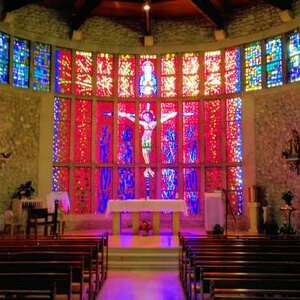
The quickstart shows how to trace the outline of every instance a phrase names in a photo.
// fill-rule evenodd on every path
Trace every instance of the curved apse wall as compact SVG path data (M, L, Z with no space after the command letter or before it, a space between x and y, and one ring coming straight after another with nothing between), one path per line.
M219 113L222 119L216 126L229 129L221 132L220 137L209 140L208 136L217 132L208 132L202 136L202 143L211 143L220 148L221 161L208 161L209 154L204 152L209 146L199 146L204 159L199 156L199 161L189 162L182 170L182 174L193 172L204 182L200 187L189 183L177 188L181 197L185 192L196 199L202 198L203 192L229 184L232 175L235 206L241 205L239 213L243 213L243 200L237 200L243 188L235 178L238 168L242 165L242 160L228 156L231 146L232 154L236 155L240 141L238 126L234 125L230 133L238 134L230 146L224 142L231 127L226 114L230 115L231 99L238 99L240 93L279 85L299 80L299 30L294 31L295 24L281 25L275 16L277 12L272 12L273 16L271 23L265 22L263 27L255 26L266 30L263 34L272 38L235 47L230 47L240 39L225 41L221 43L202 43L211 41L212 28L207 27L200 35L196 35L196 27L199 33L199 24L192 19L184 21L182 28L188 29L190 35L169 33L161 28L169 21L164 21L157 28L157 47L147 49L140 47L140 35L131 30L122 32L131 45L127 48L122 40L112 38L114 34L118 35L126 26L122 25L122 29L110 25L111 21L106 19L101 20L102 24L109 24L105 28L112 27L112 31L98 35L93 28L99 27L99 19L93 19L87 23L83 29L86 42L62 41L70 33L62 18L58 23L52 22L48 28L52 29L46 41L54 46L12 38L6 49L10 50L10 58L5 49L5 39L12 36L1 36L2 43L0 69L0 77L3 82L10 82L13 86L25 88L29 86L36 90L52 91L56 94L55 109L63 107L65 113L73 104L75 115L69 115L73 123L57 129L67 132L69 126L76 129L76 109L81 116L79 122L81 128L97 128L96 120L89 116L97 113L101 114L101 108L93 107L98 100L105 99L108 106L113 102L132 114L138 114L143 107L136 107L130 112L130 97L137 99L137 106L141 104L138 84L142 61L151 59L156 68L158 83L158 94L150 96L158 103L152 110L159 116L165 108L165 102L179 106L182 111L186 108L188 118L190 107L200 105L201 114L196 119L200 129L205 133L205 127L200 120L210 120L214 125ZM78 171L73 170L78 176L79 188L70 186L72 190L90 190L89 195L83 194L74 195L77 208L74 212L104 211L105 206L97 201L97 193L113 193L118 196L118 191L100 190L91 187L96 180L92 173L86 174L87 166L94 168L98 172L108 167L98 160L96 166L79 159ZM16 26L0 25L4 32L27 38L44 42L45 26L31 26L31 33L26 32L30 23L24 9L15 16ZM124 91L119 84L122 80L126 83L130 82L130 75L120 73L120 65L124 56L109 56L113 53L156 53L152 55L132 55L135 66L132 70L136 73L132 78L133 84L126 93L132 93L128 98L119 94ZM61 169L64 178L68 178L70 161L57 161L54 157L54 167ZM164 61L172 65L173 56L161 55L157 53L175 53L174 73L168 70L164 74L163 67ZM143 166L139 160L142 156L140 152L132 165L135 176L139 175ZM163 150L163 127L157 135L156 154ZM233 100L233 119L232 124L239 118L239 100ZM193 121L179 117L175 125L182 129L186 125L193 125ZM204 180L210 176L221 179L214 186L208 187ZM154 179L164 185L163 176L163 166L155 163L154 168L159 169L160 179ZM184 158L166 167L177 172L178 163L182 163ZM234 31L234 26L229 25L229 37L236 37L238 30ZM44 11L41 17L44 21L53 14L47 10L39 8ZM18 29L18 18L24 18L25 30ZM84 139L89 139L89 133L85 136L79 131L70 133ZM74 49L84 49L90 51L69 51L55 45L70 47ZM68 152L77 145L68 143L62 151ZM115 175L102 174L106 179L112 176L117 179L120 173L118 168ZM118 122L111 126L130 128L129 124L122 124ZM185 137L181 136L177 147L183 148ZM192 60L198 66L195 71L188 67ZM111 81L112 88L103 88L103 82ZM198 212L202 207L190 205L191 211ZM221 51L203 51L203 49L227 48ZM89 151L98 145L91 145L79 152ZM108 75L110 60L114 65L112 73ZM34 15L37 7L30 5L29 10ZM99 63L106 65L106 70L98 68ZM108 117L109 107L107 111L103 111L102 116ZM151 192L155 194L160 193L155 187ZM248 42L251 36L241 38ZM112 155L119 157L118 149ZM170 82L175 81L173 92ZM285 34L276 34L288 30L292 30ZM268 31L274 24L279 26ZM67 117L62 123L71 121ZM85 204L88 200L89 205L82 205L82 199ZM118 102L120 97L127 101ZM178 107L171 109L180 112ZM114 114L120 109L115 107ZM169 82L165 88L163 82ZM126 189L131 185L127 182ZM133 24L127 24L128 29ZM196 102L201 98L202 103ZM109 125L109 120L104 121ZM256 33L258 37L262 34Z

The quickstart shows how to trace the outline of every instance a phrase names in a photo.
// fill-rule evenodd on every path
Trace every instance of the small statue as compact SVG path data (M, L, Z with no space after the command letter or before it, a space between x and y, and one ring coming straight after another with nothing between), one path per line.
M288 141L286 147L283 151L282 154L283 157L287 159L300 159L300 138L299 134L297 130L293 129L291 138Z

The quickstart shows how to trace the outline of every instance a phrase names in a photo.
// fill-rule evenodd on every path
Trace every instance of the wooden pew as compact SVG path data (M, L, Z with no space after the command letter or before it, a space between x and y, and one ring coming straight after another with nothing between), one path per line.
M23 297L27 296L27 299L33 299L37 297L47 297L47 299L55 299L58 294L66 296L62 299L66 299L70 300L74 299L71 291L70 284L72 276L72 271L66 272L65 273L61 272L56 273L54 272L49 273L41 272L20 272L16 266L16 272L0 272L0 295L3 295L7 299L6 297L14 296Z
M219 299L224 299L229 300L232 298L237 299L236 297L241 297L239 299L251 299L251 297L257 297L253 299L265 299L265 296L271 299L300 299L300 278L285 278L273 277L270 273L265 277L257 273L255 278L251 277L247 278L246 273L243 278L219 278L217 277L212 280L210 286L210 300Z

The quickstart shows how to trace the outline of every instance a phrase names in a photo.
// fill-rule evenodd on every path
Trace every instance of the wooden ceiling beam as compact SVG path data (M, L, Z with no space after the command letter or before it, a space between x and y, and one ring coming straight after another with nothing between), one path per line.
M83 23L89 18L93 10L100 4L102 0L85 0L84 5L81 7L80 8L78 12L74 13L73 13L71 22L72 30L78 30Z
M281 10L288 10L286 9L290 10L292 7L292 0L263 0L267 3L275 7L280 9Z
M225 19L223 15L219 12L211 2L210 0L192 0L192 2L208 20L214 24L218 29L224 29L225 23Z
M18 9L24 6L29 4L41 2L40 0L3 0L3 11L4 13L13 11Z

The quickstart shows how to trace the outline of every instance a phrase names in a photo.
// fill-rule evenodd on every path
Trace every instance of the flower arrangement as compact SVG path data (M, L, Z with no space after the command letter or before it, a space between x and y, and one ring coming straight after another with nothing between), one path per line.
M145 220L143 220L141 224L139 226L139 230L140 230L144 232L144 235L148 235L150 230L152 229L152 225L148 222Z
M20 185L13 194L12 197L12 199L22 199L23 197L30 198L31 198L35 191L35 190L32 186L32 182L30 181L28 181L23 184Z

